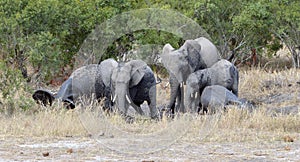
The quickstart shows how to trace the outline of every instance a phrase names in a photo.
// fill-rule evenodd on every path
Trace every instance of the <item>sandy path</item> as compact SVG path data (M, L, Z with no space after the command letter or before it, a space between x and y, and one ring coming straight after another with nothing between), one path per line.
M50 161L56 160L69 161L119 161L141 161L145 160L156 161L227 161L235 160L252 161L300 161L300 144L298 141L290 142L278 141L257 143L259 142L252 142L232 143L224 142L220 143L214 142L185 142L184 140L180 140L167 149L148 154L141 155L135 154L124 154L110 150L92 138L86 137L44 138L46 137L37 138L39 137L8 137L6 136L1 138L0 157L0 161L22 161L27 160ZM49 153L49 156L44 157L42 153Z

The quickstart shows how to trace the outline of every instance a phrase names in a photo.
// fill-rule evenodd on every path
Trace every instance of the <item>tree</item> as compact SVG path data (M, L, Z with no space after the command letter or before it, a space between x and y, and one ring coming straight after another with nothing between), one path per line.
M273 18L275 22L271 29L274 34L287 46L292 56L293 60L293 64L295 68L300 68L300 10L299 5L300 7L300 2L296 0L285 0L281 1L274 1L271 7L272 7L273 14Z

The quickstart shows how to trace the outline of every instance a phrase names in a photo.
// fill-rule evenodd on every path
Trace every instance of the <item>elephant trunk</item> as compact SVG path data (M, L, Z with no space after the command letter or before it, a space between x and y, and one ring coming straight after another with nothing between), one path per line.
M235 69L237 68L233 66L231 67L230 68L230 75L231 75L233 79L232 91L238 98L238 92L239 78L239 73L237 69Z
M235 82L233 85L233 86L232 90L234 94L238 97L238 83Z
M130 102L126 102L126 99L129 94L126 89L130 88L124 84L120 85L116 85L115 90L115 95L113 99L113 102L116 102L116 104L118 108L119 111L121 111L121 113L127 114L128 106L129 106L128 103Z
M117 84L115 91L115 95L113 99L113 102L116 101L116 105L117 105L119 110L126 115L130 104L140 115L144 115L144 113L140 107L134 104L134 103L130 95L129 90L129 86L125 84L119 84L118 86Z
M191 86L188 84L187 83L185 96L184 100L185 108L188 112L193 112L192 104L192 100L194 96L193 95L192 90L193 90Z
M171 73L170 82L171 94L169 103L169 107L171 110L173 114L174 114L176 110L177 112L177 108L175 111L175 107L176 98L177 98L180 91L179 89L179 85L180 85L178 81L174 75L172 74Z

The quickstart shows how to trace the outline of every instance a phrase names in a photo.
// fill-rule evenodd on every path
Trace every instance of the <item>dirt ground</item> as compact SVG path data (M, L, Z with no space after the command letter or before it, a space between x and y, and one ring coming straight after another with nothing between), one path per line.
M289 142L280 141L266 142L262 141L246 142L201 142L191 143L181 139L166 149L159 150L148 154L126 154L111 150L100 144L94 139L87 137L46 138L30 137L11 137L1 136L0 161L64 161L300 161L300 145L299 141Z

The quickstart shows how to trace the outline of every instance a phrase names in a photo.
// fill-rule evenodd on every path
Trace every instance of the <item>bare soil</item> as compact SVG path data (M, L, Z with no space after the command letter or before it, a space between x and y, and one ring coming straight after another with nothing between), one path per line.
M124 161L300 161L300 144L299 140L292 142L285 142L284 140L272 141L265 141L229 142L216 142L212 141L206 142L201 141L192 143L181 139L168 148L147 154L125 154L111 150L100 144L95 139L87 137L11 137L1 136L0 161L24 161L28 160L47 161ZM299 135L295 138L299 139Z

